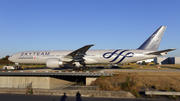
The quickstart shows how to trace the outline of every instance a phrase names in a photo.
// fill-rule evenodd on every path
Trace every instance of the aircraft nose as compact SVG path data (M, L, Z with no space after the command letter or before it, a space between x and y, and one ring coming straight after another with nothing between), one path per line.
M7 59L10 61L12 61L12 56Z

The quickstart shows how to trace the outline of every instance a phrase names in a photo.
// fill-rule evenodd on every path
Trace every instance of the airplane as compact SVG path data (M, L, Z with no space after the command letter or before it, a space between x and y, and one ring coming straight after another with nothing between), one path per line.
M160 43L165 31L167 26L160 26L142 45L138 48L133 50L127 49L106 50L90 50L88 49L95 45L94 44L90 45L87 45L78 49L74 51L27 51L21 52L14 54L8 58L10 61L15 62L16 65L19 65L19 63L28 64L46 64L47 67L52 68L59 68L65 66L73 66L73 70L87 70L90 68L85 66L88 64L117 64L122 63L120 64L134 62L147 59L151 59L157 57L167 55L167 52L175 50L174 48L165 50L157 51Z

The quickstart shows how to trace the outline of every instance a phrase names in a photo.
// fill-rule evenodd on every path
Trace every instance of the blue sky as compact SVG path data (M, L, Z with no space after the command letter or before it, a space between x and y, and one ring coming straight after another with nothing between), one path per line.
M169 56L180 56L180 5L180 0L0 0L0 42L1 46L0 51L0 58L19 52L24 51L30 51L53 50L75 50L85 45L90 44L97 44L91 48L92 50L103 49L135 49L139 47L158 27L162 25L166 25L167 27L159 48L159 50L167 49L172 48L177 48L176 51L169 52Z

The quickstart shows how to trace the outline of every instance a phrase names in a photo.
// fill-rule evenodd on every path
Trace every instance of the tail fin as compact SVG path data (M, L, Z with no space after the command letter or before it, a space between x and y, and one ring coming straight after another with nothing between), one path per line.
M162 38L167 26L161 26L146 40L138 49L144 50L148 50L157 51Z

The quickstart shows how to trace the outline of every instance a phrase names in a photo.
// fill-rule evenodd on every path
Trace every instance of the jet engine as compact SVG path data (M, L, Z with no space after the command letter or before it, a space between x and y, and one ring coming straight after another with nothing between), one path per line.
M64 66L64 62L57 58L49 58L51 59L47 59L46 62L46 66L50 68L58 68L62 66Z

